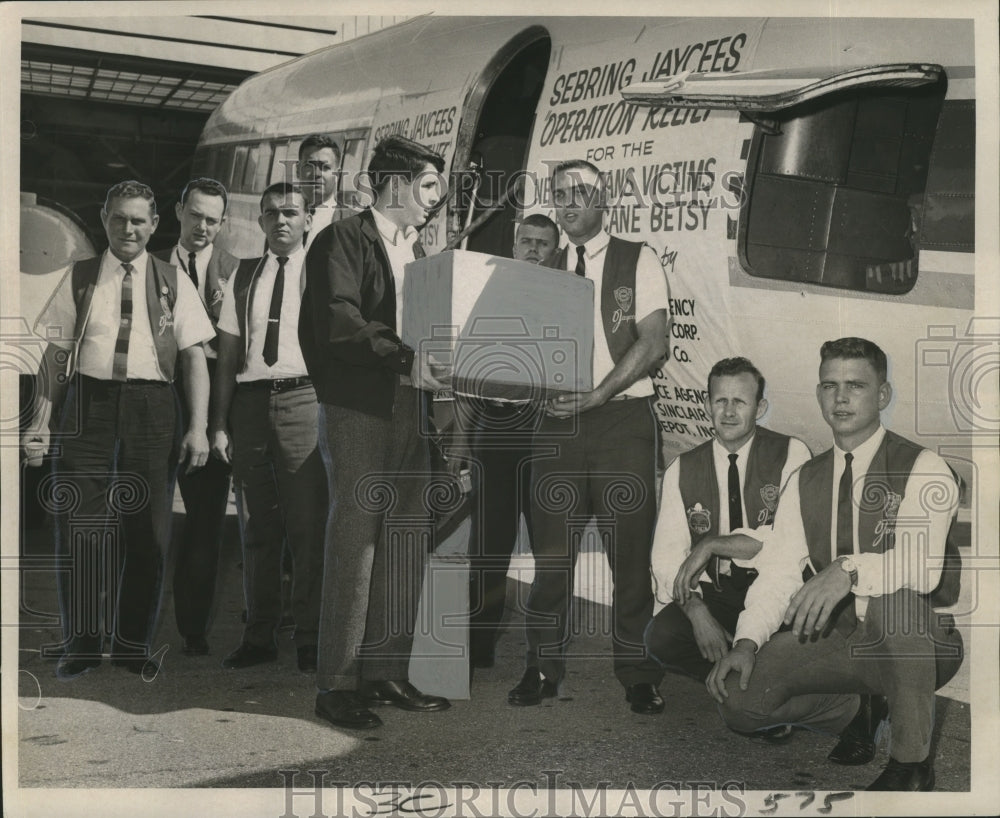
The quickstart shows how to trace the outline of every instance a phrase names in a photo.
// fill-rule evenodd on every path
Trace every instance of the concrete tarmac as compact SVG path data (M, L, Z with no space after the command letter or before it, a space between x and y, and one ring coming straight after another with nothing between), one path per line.
M641 790L704 782L717 789L728 782L742 791L787 792L838 791L845 800L876 777L888 759L885 740L873 764L843 768L825 760L836 739L798 729L785 744L775 745L729 732L701 683L668 673L660 687L668 706L661 716L632 714L612 671L609 608L580 596L575 599L573 652L559 697L534 707L510 707L506 695L522 674L524 642L521 616L514 612L498 644L496 667L475 671L469 700L455 700L448 711L419 715L387 707L378 711L385 724L374 731L337 730L314 715L314 677L298 672L289 631L279 632L279 661L244 670L223 670L220 660L240 642L243 603L235 520L229 518L216 611L209 637L210 656L182 656L174 619L169 566L156 645L161 671L145 680L108 663L70 683L55 679L55 660L41 658L40 646L59 642L54 570L43 570L52 545L42 529L28 531L22 544L23 566L37 558L42 569L22 573L17 776L21 788L283 788L290 771L322 770L326 785L354 786L361 782L432 782L561 791L634 788ZM964 700L938 696L934 746L937 790L961 792L970 788L970 707ZM523 583L509 582L509 609L524 592ZM290 816L278 790L270 814Z

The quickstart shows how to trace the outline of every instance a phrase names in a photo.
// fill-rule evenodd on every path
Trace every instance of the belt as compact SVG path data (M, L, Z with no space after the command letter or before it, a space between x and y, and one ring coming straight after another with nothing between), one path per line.
M116 380L95 378L87 375L80 375L81 379L93 386L97 386L105 388L128 386L133 387L155 387L160 388L169 386L170 382L152 379L129 379L122 381Z
M249 389L267 389L272 393L279 393L288 391L311 385L311 378L307 376L298 376L300 377L273 379L265 379L250 381L246 381L237 383L237 387Z

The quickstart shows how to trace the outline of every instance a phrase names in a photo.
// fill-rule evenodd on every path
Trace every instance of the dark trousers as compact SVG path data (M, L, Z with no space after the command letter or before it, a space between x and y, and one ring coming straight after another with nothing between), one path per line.
M231 486L231 467L215 457L210 457L205 466L189 474L185 473L185 465L181 464L176 481L185 506L185 516L180 538L176 544L173 584L175 614L178 630L183 637L202 636L206 634L213 607L228 499ZM178 380L178 391L180 402L180 428L185 431L188 422L187 405L182 383ZM214 374L215 359L208 359L210 379Z
M313 388L309 384L284 392L273 392L266 386L237 386L229 418L233 444L233 477L243 496L247 517L244 530L243 571L247 619L242 640L257 646L272 646L282 613L281 583L283 547L286 541L293 565L292 610L295 621L295 641L298 647L316 645L321 594L324 526L328 497L325 474L317 443L318 406Z
M588 521L594 519L611 568L614 587L612 602L614 664L616 676L623 685L660 682L664 671L645 654L643 632L652 615L653 599L649 569L652 538L656 516L655 471L657 436L649 399L613 401L568 420L544 418L535 442L539 452L551 448L559 454L533 460L532 483L535 574L527 602L526 621L527 650L526 663L557 682L564 677L566 648L570 640L568 609L573 590L574 566L578 546Z
M55 515L59 597L66 655L99 655L110 637L110 651L117 656L147 656L159 608L164 560L169 542L170 510L169 500L176 458L175 392L168 383L123 383L80 377L67 395L59 441L61 453L55 462L53 482L46 494Z
M788 631L778 632L760 648L747 691L740 690L738 674L730 674L725 682L729 695L720 709L727 724L737 731L748 732L780 724L794 724L825 732L838 733L849 723L857 708L857 694L877 694L887 697L892 731L890 753L900 762L921 762L929 756L934 717L934 692L953 677L961 664L964 644L949 615L942 622L924 598L907 589L882 597L872 597L864 620L847 637L838 629L831 629L825 637L799 641Z
M409 387L397 386L393 418L387 419L324 403L320 411L320 442L331 491L323 581L323 596L319 635L317 685L318 689L354 690L362 680L406 680L427 554L432 547L434 521L428 488L430 478L428 441L419 428L425 408L425 394Z
M472 524L469 547L470 579L470 654L474 661L492 662L497 635L503 617L510 560L518 538L522 513L528 526L529 540L533 540L530 510L530 478L533 453L532 435L539 422L539 406L531 404L492 404L487 402L479 406L471 440L474 468L473 491L471 496Z
M644 634L644 642L650 656L667 670L688 675L704 682L714 665L701 655L695 638L691 621L678 604L672 601L658 612L648 624ZM730 578L724 575L720 577L720 586L718 590L710 583L700 583L702 599L709 612L730 636L734 633L739 615L744 606L746 588L736 588Z

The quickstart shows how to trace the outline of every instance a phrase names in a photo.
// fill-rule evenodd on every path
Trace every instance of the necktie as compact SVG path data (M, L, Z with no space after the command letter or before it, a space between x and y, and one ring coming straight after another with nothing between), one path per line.
M738 455L731 452L728 456L730 462L728 470L729 521L730 532L742 527L743 523L739 474L736 462Z
M582 244L576 247L577 257L577 261L575 269L575 272L578 276L585 277L586 272L585 253L585 248Z
M836 548L838 557L842 555L849 555L853 553L853 507L852 488L853 480L852 465L853 455L845 452L845 466L838 489ZM857 628L857 621L854 593L848 593L834 608L831 614L831 620L838 631L846 638Z
M190 252L188 259L188 273L197 290L199 285L198 274L196 264L196 253Z
M280 317L283 294L285 265L288 257L277 257L278 267L272 292L268 320L263 349L263 359L266 365L272 366L278 361L278 345L280 326Z
M736 463L739 454L731 453L728 455L729 463L727 478L728 482L729 526L729 533L743 526L740 482L738 469ZM722 570L721 557L715 556L710 560L709 573L716 590L721 590L720 577Z
M845 468L840 480L838 492L836 550L837 556L852 554L854 550L853 545L853 507L851 490L853 485L852 462L854 456L850 453L845 453Z
M133 311L132 282L133 265L127 263L123 263L124 274L121 286L121 303L119 331L115 346L113 358L112 381L127 381L127 361Z

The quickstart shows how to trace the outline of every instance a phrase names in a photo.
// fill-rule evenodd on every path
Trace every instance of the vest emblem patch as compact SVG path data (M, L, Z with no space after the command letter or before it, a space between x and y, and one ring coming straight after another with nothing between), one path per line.
M623 286L615 289L614 294L616 301L623 312L628 312L632 304L633 298L633 292L632 288Z
M686 513L690 530L697 535L702 535L708 532L711 527L711 512L707 509L703 508L700 503L696 503L692 508L687 509Z
M763 503L767 509L773 513L776 509L778 503L780 492L779 487L773 484L766 484L760 488L760 496Z

